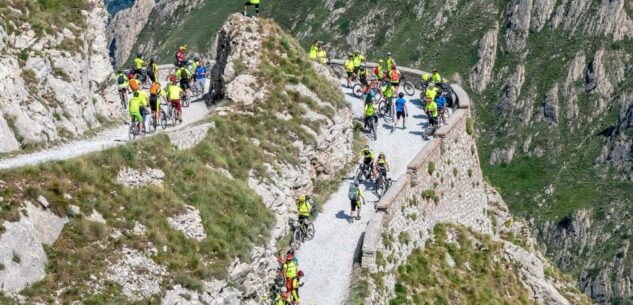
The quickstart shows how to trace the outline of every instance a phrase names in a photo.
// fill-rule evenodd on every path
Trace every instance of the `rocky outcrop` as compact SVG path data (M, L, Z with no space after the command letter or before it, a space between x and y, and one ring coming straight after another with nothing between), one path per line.
M497 38L499 34L499 25L497 24L494 29L486 33L479 43L479 60L477 64L471 72L470 77L470 83L471 87L479 92L485 91L492 77L492 71L495 65L497 50Z
M10 222L6 221L3 223L4 233L0 234L0 265L4 267L0 269L0 290L5 292L16 293L32 283L42 280L46 274L45 269L48 260L43 245L49 246L53 244L68 221L67 217L59 217L50 211L36 207L30 202L26 202L20 220L16 222Z
M138 187L152 185L162 185L165 175L163 171L159 169L146 168L142 170L138 170L130 168L122 168L119 172L117 178L117 182L124 185L128 187Z
M506 46L508 50L515 52L523 51L527 46L527 38L529 34L531 17L531 13L533 2L533 0L514 0L509 3L506 13L507 18L505 39L506 41Z
M10 25L17 30L8 33L2 40L13 46L0 56L0 77L4 80L0 84L0 96L4 97L0 102L0 135L0 153L19 149L23 145L55 142L80 135L91 129L96 128L120 115L115 83L111 77L112 69L109 63L105 35L107 14L100 1L91 0L92 8L81 13L85 18L84 28L71 24L50 34L38 35L29 23L21 23L20 19L7 16L9 21L0 27ZM20 14L30 14L25 11Z
M192 206L186 205L184 213L177 215L173 217L168 217L167 221L172 227L177 230L182 232L186 237L201 241L208 237L203 227L202 221L199 210Z
M151 13L157 2L154 0L137 0L132 7L119 11L110 22L107 34L108 44L113 65L120 68L128 59L136 42L137 37L146 24Z

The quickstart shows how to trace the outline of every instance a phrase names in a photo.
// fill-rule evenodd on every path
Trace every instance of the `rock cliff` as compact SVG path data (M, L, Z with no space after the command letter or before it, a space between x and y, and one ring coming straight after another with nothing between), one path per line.
M51 143L79 136L118 117L120 108L107 51L107 44L105 36L107 18L107 12L99 0L86 1L82 7L68 9L77 10L74 22L42 24L42 15L54 19L59 12L41 11L46 9L18 5L11 1L3 7L1 12L4 21L0 25L0 47L3 51L0 57L0 75L4 80L0 85L0 111L2 115L0 119L0 152L9 152L28 146Z
M151 12L156 5L156 1L152 0L140 0L135 2L133 6L120 11L109 21L107 34L108 42L108 47L110 51L110 56L114 67L122 67L128 60L132 53L132 49L136 41L138 35L144 27L147 22Z

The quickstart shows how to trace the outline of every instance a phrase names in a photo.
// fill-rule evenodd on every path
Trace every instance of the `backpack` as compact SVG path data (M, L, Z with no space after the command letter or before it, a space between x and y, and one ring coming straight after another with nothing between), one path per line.
M155 95L157 94L160 88L161 87L157 84L159 83L153 83L151 87L150 88L150 94Z
M353 183L351 183L348 192L348 197L350 200L357 201L359 196L358 195L358 190L357 186Z
M119 76L117 80L118 84L121 85L125 83L126 79L124 75L123 74L119 75Z

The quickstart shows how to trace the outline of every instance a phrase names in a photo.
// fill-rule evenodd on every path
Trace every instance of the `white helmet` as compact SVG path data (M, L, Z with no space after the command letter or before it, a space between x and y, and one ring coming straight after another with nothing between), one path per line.
M434 87L435 85L435 83L434 82L430 82L428 86L430 87Z

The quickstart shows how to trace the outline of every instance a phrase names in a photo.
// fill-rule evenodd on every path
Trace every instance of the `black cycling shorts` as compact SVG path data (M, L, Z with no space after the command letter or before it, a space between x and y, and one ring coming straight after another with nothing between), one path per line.
M434 118L434 117L429 116L428 121L429 119L429 124L432 125L432 126L437 125L437 117Z
M399 81L395 82L392 81L391 83L393 85L391 86L398 87L400 83Z
M397 119L404 118L405 116L405 112L403 111L397 111L396 113L396 117Z
M189 80L187 79L181 79L180 84L181 89L184 90L189 89L190 87Z
M155 73L147 71L149 72L147 74L149 78L152 82L156 82L157 81L156 78Z
M350 78L352 78L354 76L354 72L345 72L347 73L347 77Z
M359 199L357 200L350 200L351 210L352 211L356 211L357 206L358 207L360 208L360 201Z
M149 101L150 107L150 109L153 111L151 112L156 112L158 109L158 96L154 95L150 95Z
M367 86L368 84L367 77L365 76L361 76L359 79L361 84L364 86Z

